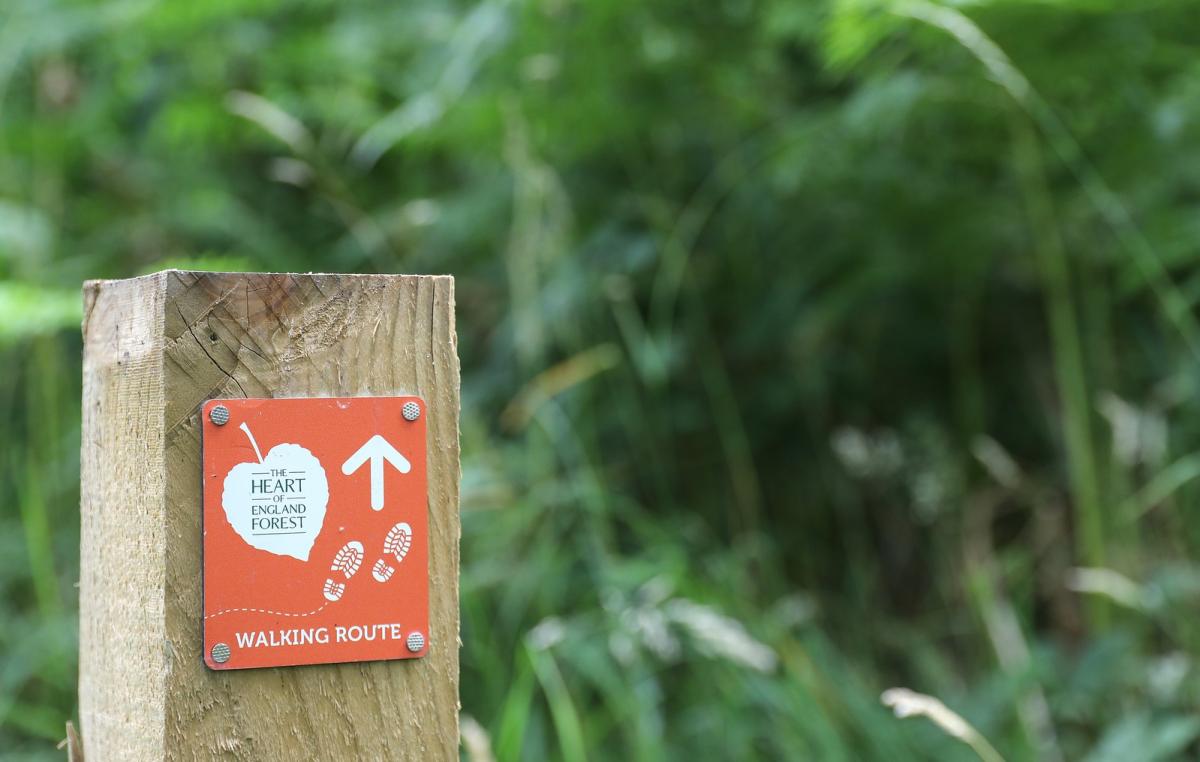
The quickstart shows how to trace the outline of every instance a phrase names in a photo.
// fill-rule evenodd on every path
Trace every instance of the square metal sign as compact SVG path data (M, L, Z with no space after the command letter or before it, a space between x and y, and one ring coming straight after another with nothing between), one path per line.
M412 658L425 655L428 645L428 511L425 402L411 397L382 397L208 400L202 407L204 661L215 670Z

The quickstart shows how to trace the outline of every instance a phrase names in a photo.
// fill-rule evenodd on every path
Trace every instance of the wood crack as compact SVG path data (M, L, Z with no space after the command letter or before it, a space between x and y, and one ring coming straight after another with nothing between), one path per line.
M236 385L241 392L243 397L249 396L238 380L228 371L222 367L207 349L196 335L194 331L194 325L187 321L186 317L182 314L182 309L176 304L176 310L178 311L180 318L184 321L186 329L195 341L197 345L214 366Z

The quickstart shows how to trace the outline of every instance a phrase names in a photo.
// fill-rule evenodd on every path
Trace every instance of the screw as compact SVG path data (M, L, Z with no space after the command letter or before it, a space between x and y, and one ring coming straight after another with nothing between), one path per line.
M412 422L417 420L420 416L421 412L420 406L415 402L409 401L402 406L402 414L405 420Z
M210 419L215 425L222 426L226 424L230 418L230 411L225 405L218 405L210 410Z
M425 645L425 639L423 634L419 631L414 631L409 634L406 640L406 648L412 653L418 653L424 649Z
M211 655L214 662L221 664L227 663L231 655L231 648L224 642L215 644L211 650Z

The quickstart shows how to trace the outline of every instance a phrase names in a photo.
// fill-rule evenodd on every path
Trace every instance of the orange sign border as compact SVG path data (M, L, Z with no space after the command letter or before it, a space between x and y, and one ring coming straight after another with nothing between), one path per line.
M418 396L381 397L212 399L201 406L202 496L203 661L212 671L417 658L429 650L429 538L426 403ZM295 444L319 461L329 492L323 520L304 559L251 546L231 523L238 515L238 498L231 498L235 513L227 515L223 500L226 478L242 463L270 465L285 453L296 454ZM218 426L211 413L220 405L230 412L228 422ZM409 421L403 413L406 404L418 405L417 419Z

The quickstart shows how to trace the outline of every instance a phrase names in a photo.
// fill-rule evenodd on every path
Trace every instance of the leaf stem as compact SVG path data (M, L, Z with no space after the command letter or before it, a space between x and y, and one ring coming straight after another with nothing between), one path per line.
M247 436L258 458L260 464L264 462L264 460L260 450L250 430L244 421L239 427Z

